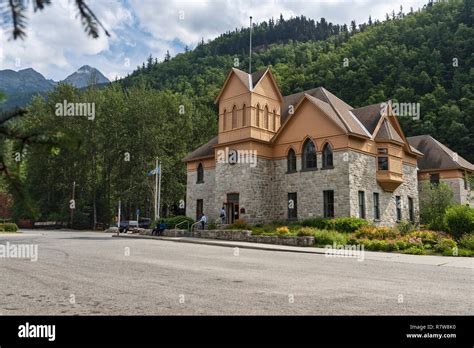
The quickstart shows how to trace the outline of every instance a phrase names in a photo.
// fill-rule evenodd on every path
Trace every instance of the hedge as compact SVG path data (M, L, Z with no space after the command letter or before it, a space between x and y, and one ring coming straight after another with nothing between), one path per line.
M335 218L331 219L327 218L319 218L307 219L302 222L302 226L309 227L313 227L318 229L335 230L339 232L343 232L350 233L354 232L360 228L360 227L368 225L367 221L363 219L351 217L343 217L339 218Z
M0 224L0 231L9 232L17 232L18 228L18 226L14 223L3 223L5 224Z

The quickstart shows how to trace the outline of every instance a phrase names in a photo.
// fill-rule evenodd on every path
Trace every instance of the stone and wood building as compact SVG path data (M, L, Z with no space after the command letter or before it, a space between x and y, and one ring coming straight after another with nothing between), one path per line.
M204 212L212 222L218 220L222 206L226 212L226 224L241 218L249 223L260 223L278 220L298 220L315 217L360 217L381 225L392 225L401 220L418 221L419 211L418 186L418 163L423 157L422 151L408 141L389 103L378 104L354 108L324 88L320 87L283 97L269 68L249 74L234 67L229 73L215 101L219 106L218 135L182 159L187 164L187 194L186 215L196 219Z
M474 175L474 165L469 162L447 147L429 135L421 135L406 138L410 144L425 155L418 160L418 179L421 191L423 183L428 181L432 184L437 184L443 182L449 185L453 192L455 202L459 204L467 205L474 209L474 199L469 177Z

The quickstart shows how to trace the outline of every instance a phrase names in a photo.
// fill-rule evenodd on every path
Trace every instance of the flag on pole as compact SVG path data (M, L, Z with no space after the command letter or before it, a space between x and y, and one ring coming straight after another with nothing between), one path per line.
M147 176L152 176L158 174L160 174L160 166L159 164L156 168L147 173Z

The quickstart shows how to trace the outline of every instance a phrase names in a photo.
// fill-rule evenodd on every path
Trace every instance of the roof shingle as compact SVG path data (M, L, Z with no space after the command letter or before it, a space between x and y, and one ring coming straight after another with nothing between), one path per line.
M472 164L438 141L430 135L421 135L409 137L407 139L410 144L425 155L422 158L418 159L418 168L421 170L454 169L466 169L474 172L474 165Z

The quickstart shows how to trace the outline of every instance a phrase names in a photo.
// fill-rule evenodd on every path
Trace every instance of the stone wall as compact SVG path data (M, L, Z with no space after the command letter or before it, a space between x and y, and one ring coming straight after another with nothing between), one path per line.
M307 171L301 171L301 156L297 156L297 172L291 173L287 173L287 159L282 159L274 162L275 168L275 176L273 192L273 198L274 213L271 220L283 220L288 218L288 193L297 192L297 212L299 220L315 217L320 217L324 216L323 193L324 190L334 190L334 213L335 217L348 216L350 211L349 200L349 167L347 159L347 153L342 151L334 151L333 156L334 169L322 169L322 158L321 154L317 154L317 170Z
M193 237L197 238L218 239L223 240L246 241L249 236L251 236L251 231L245 230L199 230L194 232L193 233Z
M419 208L416 167L403 164L403 182L393 193L384 191L376 179L376 156L353 151L335 151L333 155L334 169L322 169L321 153L317 155L317 170L301 171L301 156L297 157L297 173L287 173L287 158L273 161L258 157L256 166L244 163L239 163L232 165L225 163L216 163L216 168L204 170L204 183L196 184L196 172L188 172L187 181L187 198L186 215L195 219L197 199L204 199L204 211L208 218L209 223L219 220L220 209L227 200L227 193L238 193L240 209L245 209L245 213L240 213L240 218L252 224L288 219L288 193L297 192L297 211L299 220L314 217L322 217L324 213L323 200L323 190L334 190L334 217L358 216L358 190L365 191L366 219L378 225L394 225L396 221L396 205L395 196L400 196L402 204L402 221L409 218L408 197L413 197L415 218L418 222ZM373 192L379 192L381 221L374 221Z
M377 161L376 157L354 151L350 151L349 162L349 167L350 171L349 175L350 189L350 215L358 218L359 212L358 191L365 191L366 220L377 225L392 226L397 223L396 210L396 201L395 196L400 196L402 204L402 220L406 220L409 218L408 197L413 197L415 220L419 221L419 204L418 195L417 172L416 167L404 164L403 167L403 178L404 182L393 192L386 192L378 183L376 179ZM374 191L379 193L380 221L374 221L373 195Z
M315 240L313 236L253 236L251 235L251 231L245 230L199 230L194 232L190 232L185 230L165 230L162 235L166 237L190 237L208 239L251 242L258 243L282 245L303 246L309 246L313 245Z
M463 178L451 178L449 179L441 179L441 181L446 183L452 188L454 197L454 201L459 204L463 204L464 205L469 204L470 207L474 208L474 203L473 194L471 190L467 190L465 187Z
M271 161L258 157L256 166L248 163L237 163L232 165L227 163L217 163L216 168L215 202L214 205L218 212L227 198L228 193L239 193L239 207L245 209L245 213L240 213L240 218L250 223L258 223L272 220L272 187L273 165Z
M186 216L196 220L196 208L198 199L203 199L203 206L204 212L208 218L208 222L214 222L219 216L219 208L216 209L215 202L215 170L206 168L204 171L204 183L196 183L197 179L197 171L191 171L187 173L187 182L186 205Z
M300 246L312 246L316 239L312 236L303 236L299 237L293 236L249 236L246 240L247 242L251 242L269 244L283 245Z

